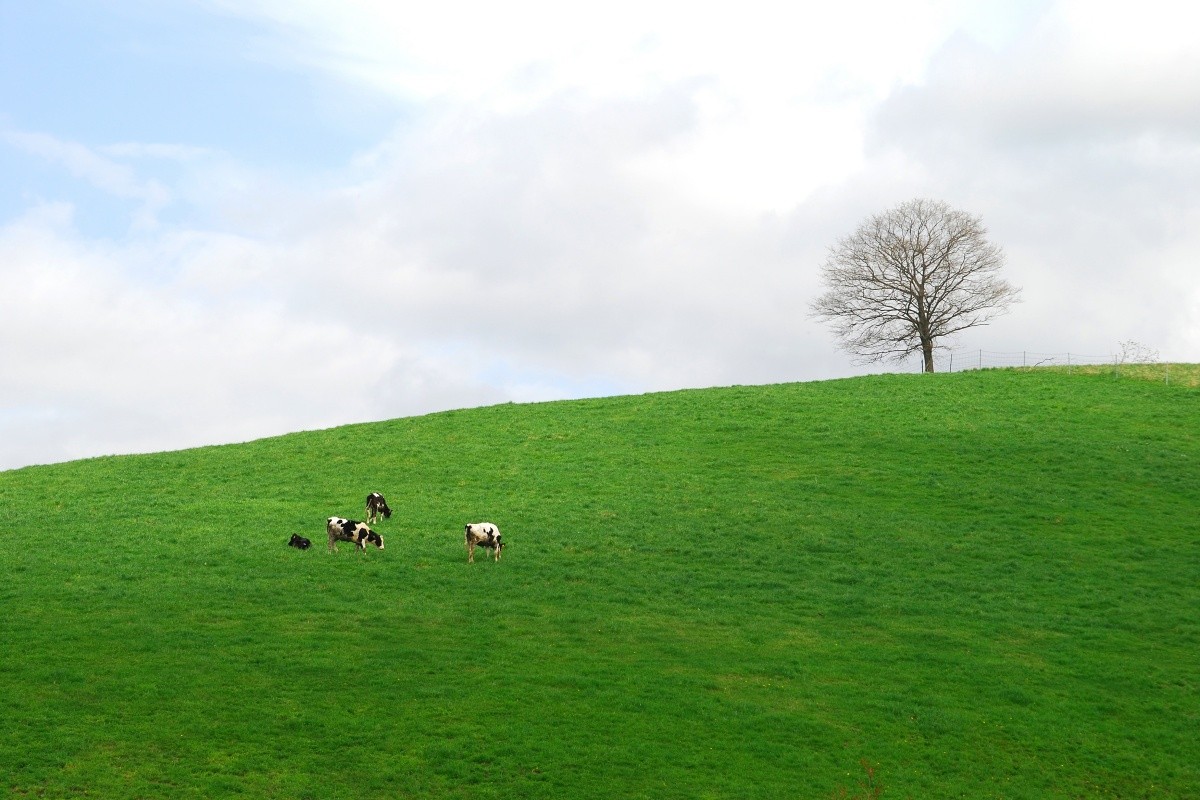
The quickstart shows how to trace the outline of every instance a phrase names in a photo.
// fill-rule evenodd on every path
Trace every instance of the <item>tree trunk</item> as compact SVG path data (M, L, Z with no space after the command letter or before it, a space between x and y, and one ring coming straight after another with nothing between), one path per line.
M932 341L923 341L922 345L924 360L924 366L923 371L927 373L932 373L935 371L933 357L933 346Z

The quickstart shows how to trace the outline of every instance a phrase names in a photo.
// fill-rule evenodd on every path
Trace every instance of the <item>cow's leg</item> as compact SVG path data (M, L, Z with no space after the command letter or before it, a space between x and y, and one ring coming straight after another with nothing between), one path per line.
M473 563L473 559L474 543L468 541L467 544L468 555L468 559L469 563Z

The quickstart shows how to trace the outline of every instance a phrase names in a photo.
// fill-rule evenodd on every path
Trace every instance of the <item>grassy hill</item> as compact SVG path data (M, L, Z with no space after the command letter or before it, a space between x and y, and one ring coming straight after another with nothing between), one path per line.
M97 459L0 473L0 792L12 797L545 798L814 798L870 796L872 783L888 798L1200 797L1200 392L1185 385L1034 370L879 376L818 383L705 390L459 411L181 452ZM376 527L387 541L384 551L326 553L323 524L329 514L358 518L370 490L383 491L396 514ZM466 564L461 527L484 518L498 524L509 544L502 561ZM309 552L284 546L294 531L314 540Z

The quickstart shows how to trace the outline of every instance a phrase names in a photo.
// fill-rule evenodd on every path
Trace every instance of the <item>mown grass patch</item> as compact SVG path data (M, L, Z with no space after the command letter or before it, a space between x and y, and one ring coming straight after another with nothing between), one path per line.
M1200 794L1196 763L1200 470L1200 394L1181 386L1041 371L988 371L695 391L460 411L183 452L92 460L0 473L0 502L10 522L1 538L0 788L13 796L266 797L831 797L871 779L893 797L1188 797ZM396 514L380 525L385 551L325 553L324 517L359 517L370 490L383 491ZM502 561L466 564L462 524L494 520L510 543ZM293 531L314 540L307 553L284 546Z
M1200 364L1170 363L1114 363L1052 367L1039 367L1035 369L1049 369L1083 375L1102 375L1117 378L1126 378L1138 380L1145 380L1194 388L1200 385Z

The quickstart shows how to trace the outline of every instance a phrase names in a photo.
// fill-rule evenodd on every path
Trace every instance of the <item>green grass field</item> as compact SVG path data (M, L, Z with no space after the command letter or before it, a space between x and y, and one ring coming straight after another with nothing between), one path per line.
M0 791L12 797L213 798L819 798L869 796L867 765L884 798L1200 798L1200 391L1178 382L1033 370L878 376L828 382L705 390L459 411L181 452L97 459L0 473ZM385 550L325 552L324 518L361 516L366 493L382 490L396 513L380 525ZM498 524L509 544L498 564L484 551L468 566L461 527L484 518ZM284 546L292 532L314 540L307 552Z

